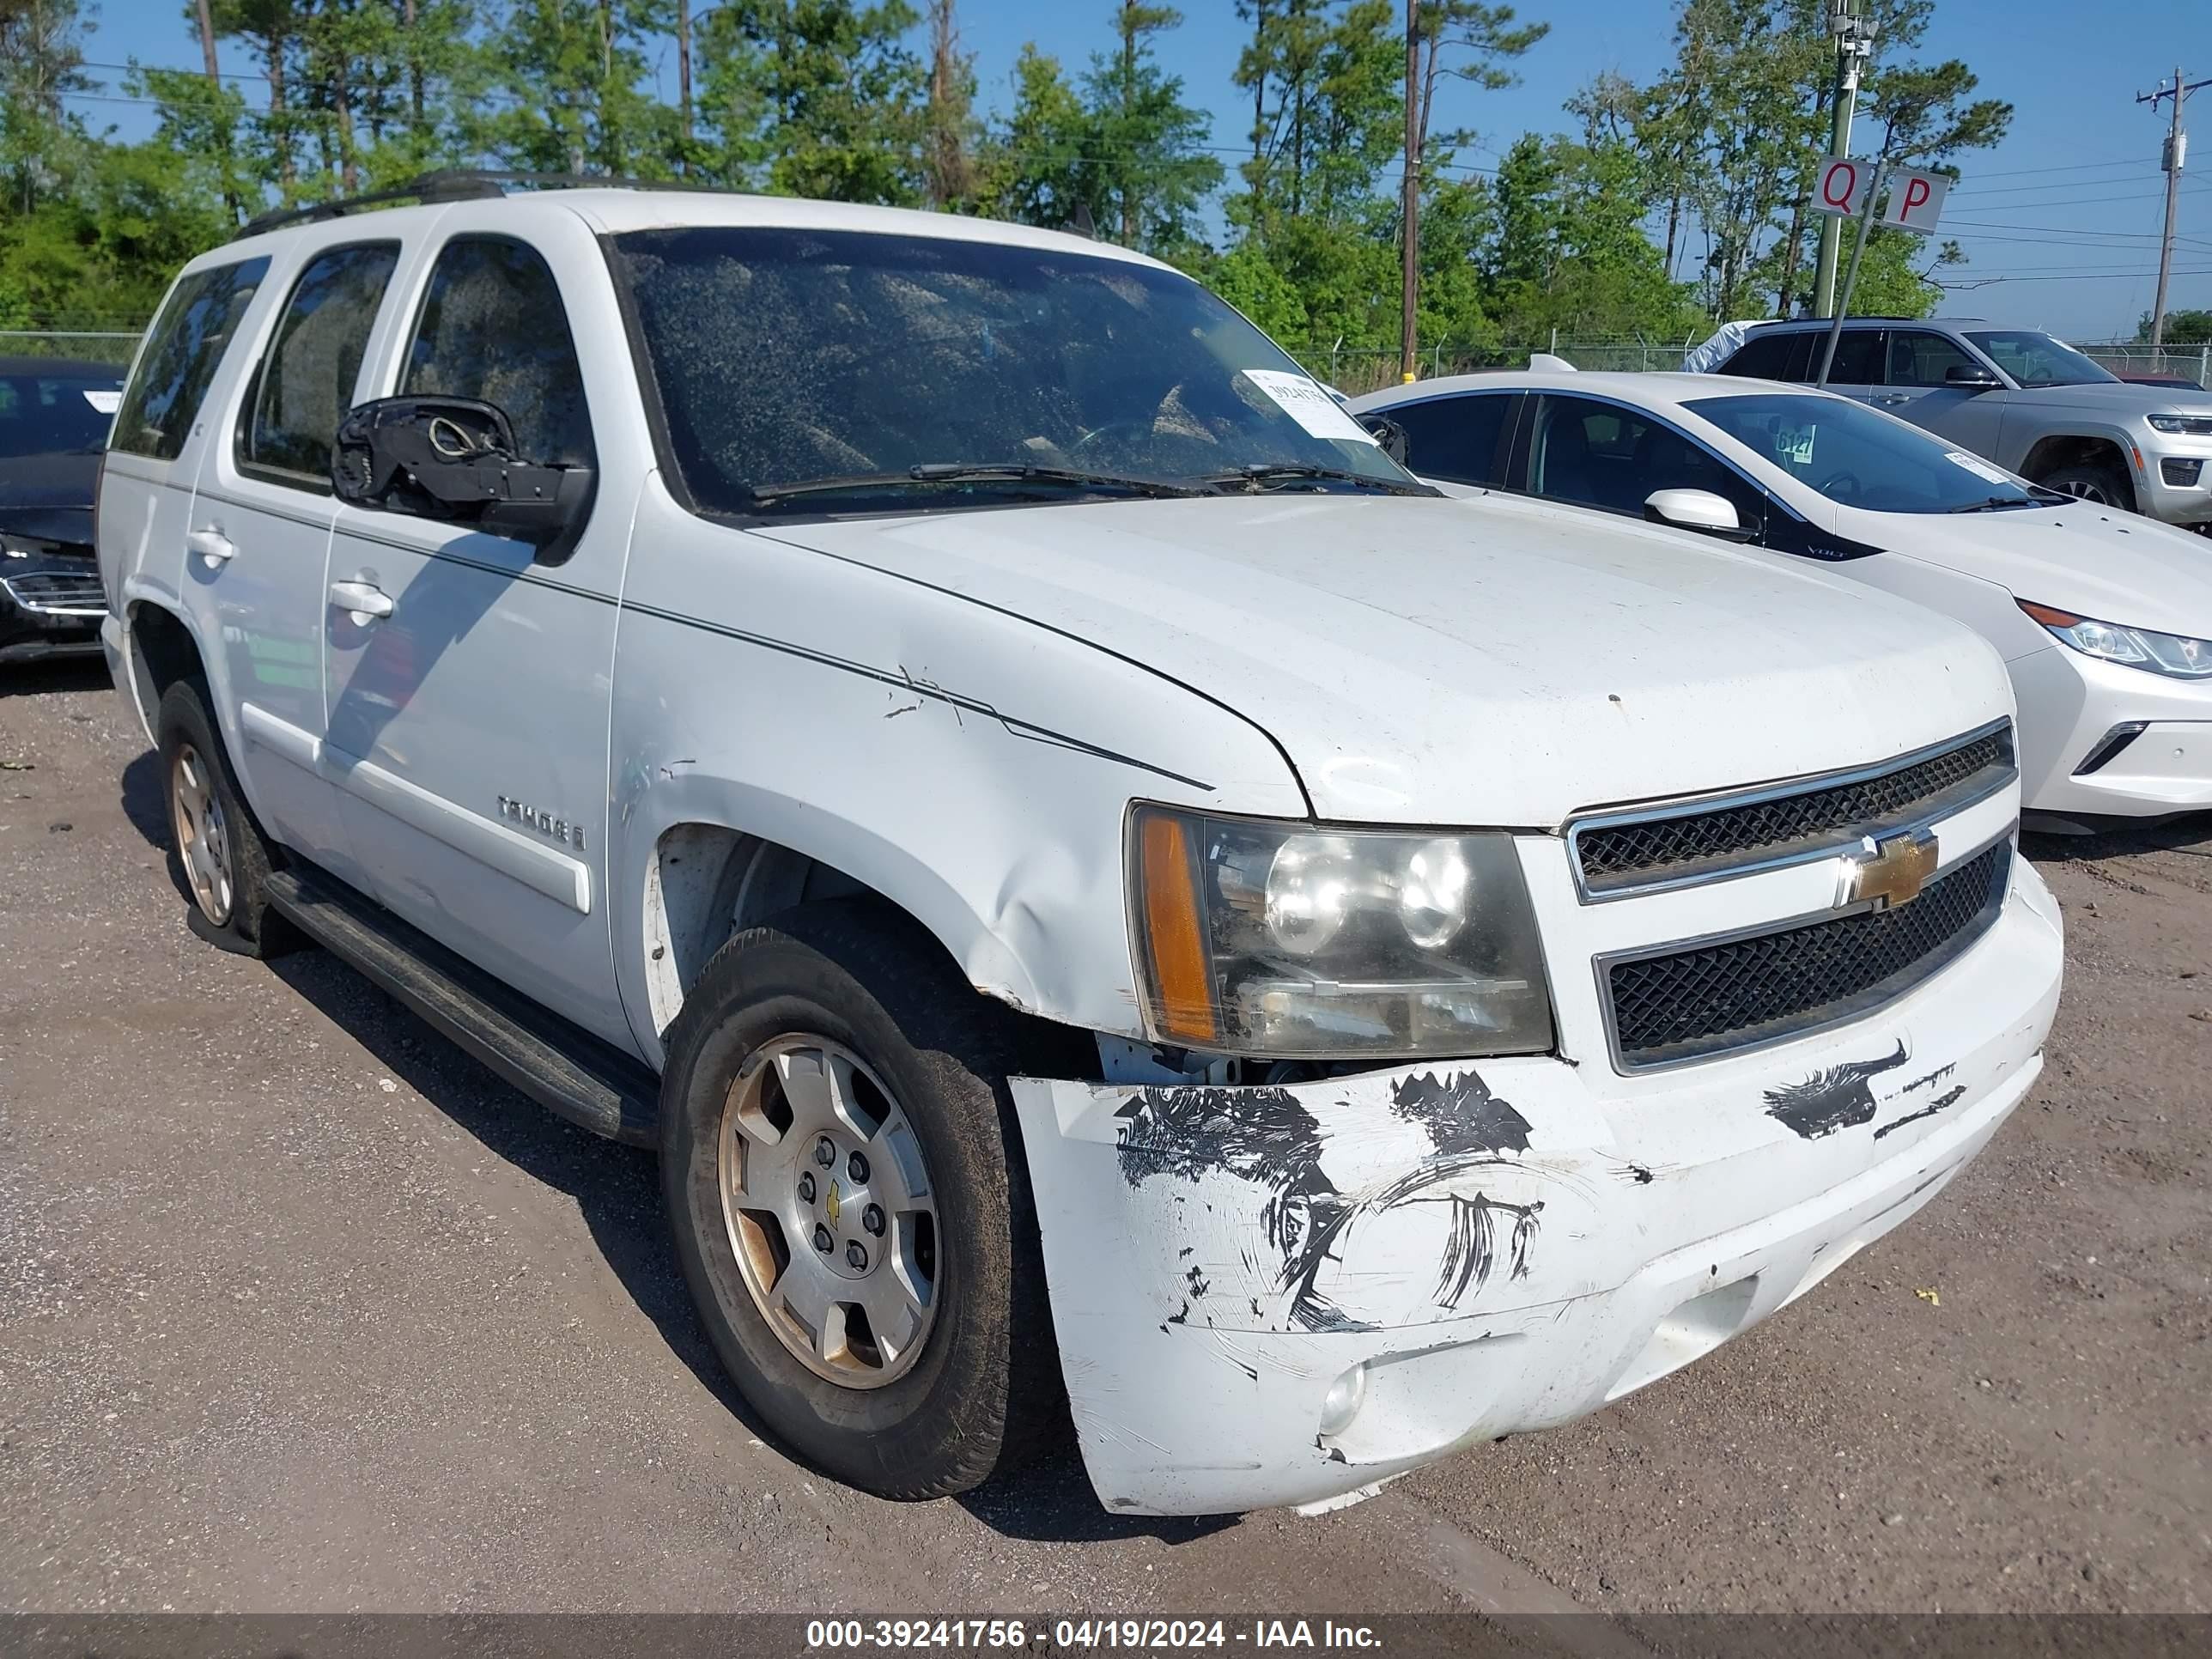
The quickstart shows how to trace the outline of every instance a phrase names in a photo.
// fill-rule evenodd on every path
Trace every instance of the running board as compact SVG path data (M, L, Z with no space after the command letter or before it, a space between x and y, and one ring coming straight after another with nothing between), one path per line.
M269 902L281 915L411 1010L449 1040L555 1114L594 1133L635 1146L655 1146L659 1080L643 1063L521 996L419 931L329 878L295 866L267 877Z

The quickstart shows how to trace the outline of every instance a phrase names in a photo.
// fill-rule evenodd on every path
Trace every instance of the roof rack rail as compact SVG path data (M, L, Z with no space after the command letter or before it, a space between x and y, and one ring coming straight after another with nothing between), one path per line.
M600 188L684 191L728 195L727 187L684 181L648 180L606 175L456 168L431 171L391 189L264 214L248 222L233 239L258 234L289 225L324 221L406 202L425 204L504 198L512 185L531 190Z

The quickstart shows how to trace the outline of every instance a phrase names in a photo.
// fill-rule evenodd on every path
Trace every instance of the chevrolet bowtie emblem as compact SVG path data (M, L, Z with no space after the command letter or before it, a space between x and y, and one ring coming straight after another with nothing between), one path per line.
M1939 860L1936 839L1923 830L1895 834L1877 841L1869 837L1862 848L1845 854L1838 902L1840 907L1871 902L1876 909L1902 905L1916 898L1934 874Z
M842 1197L837 1182L833 1179L829 1187L826 1207L828 1218L832 1226L839 1224L842 1210Z

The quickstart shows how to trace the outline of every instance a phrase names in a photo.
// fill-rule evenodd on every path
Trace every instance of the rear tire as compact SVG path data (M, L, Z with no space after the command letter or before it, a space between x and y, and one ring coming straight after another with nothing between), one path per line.
M186 678L171 685L160 702L156 723L161 771L172 832L170 872L191 905L187 918L195 933L221 949L258 958L270 957L296 947L299 939L267 905L267 881L272 863L270 848L236 787L228 757L198 684Z
M708 963L670 1031L659 1109L661 1176L679 1261L712 1342L743 1397L783 1442L836 1479L885 1498L917 1500L966 1491L1024 1457L1065 1419L1035 1213L1006 1081L1028 1042L1018 1017L978 995L922 930L878 902L840 901L803 907L734 937Z
M2093 504L2106 506L2131 513L2136 510L2135 495L2130 480L2119 468L2104 464L2086 463L2059 468L2039 481L2045 486Z

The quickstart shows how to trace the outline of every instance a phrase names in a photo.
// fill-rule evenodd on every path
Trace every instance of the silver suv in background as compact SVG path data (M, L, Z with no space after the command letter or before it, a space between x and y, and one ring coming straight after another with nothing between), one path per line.
M1969 319L1908 319L1869 318L1848 319L1840 335L1827 386L1918 424L2013 471L2031 482L2188 527L2212 524L2212 394L2199 389L2128 384L2049 334ZM1692 354L1687 366L1732 375L1808 384L1818 378L1827 322L1755 324L1733 351L1721 356L1718 338Z

